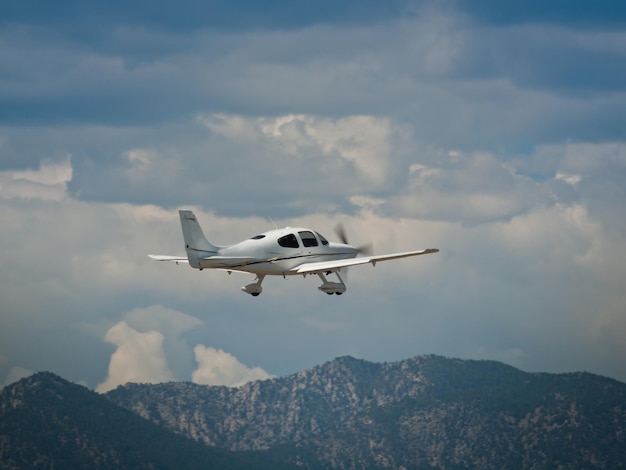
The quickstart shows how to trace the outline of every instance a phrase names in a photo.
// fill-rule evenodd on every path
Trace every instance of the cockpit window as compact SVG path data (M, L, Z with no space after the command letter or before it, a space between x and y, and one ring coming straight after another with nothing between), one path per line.
M319 238L323 245L328 245L329 243L327 239L318 232L316 232Z
M295 235L293 234L288 234L278 239L278 244L283 247L292 248L299 248L299 244L297 239Z
M315 236L312 232L308 231L300 231L299 234L302 240L304 247L311 247L318 246L318 242Z
M265 238L266 235L262 234L258 234L260 235L257 235L251 238L253 240L258 240L264 238Z

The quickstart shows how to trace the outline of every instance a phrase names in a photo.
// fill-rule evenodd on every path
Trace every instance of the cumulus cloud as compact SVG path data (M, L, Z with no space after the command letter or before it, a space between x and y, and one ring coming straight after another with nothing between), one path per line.
M194 349L195 358L198 364L198 368L192 373L192 380L194 383L210 385L223 385L233 387L237 387L254 380L264 380L272 377L265 371L259 367L250 368L243 364L235 357L231 354L219 349L197 345Z
M338 158L352 164L370 184L380 185L386 181L390 155L390 124L388 119L365 115L350 116L338 119L333 119L309 115L285 115L273 118L253 118L234 115L215 114L216 115L201 116L197 119L210 130L231 140L242 140L263 147L274 144L274 149L280 149L280 155L284 160L283 164L290 160L315 159L321 167L331 170L339 168L330 165L329 158Z
M271 217L292 216L321 211L354 210L349 198L370 191L387 191L393 177L397 172L397 167L392 164L392 128L389 119L368 115L355 115L336 119L308 114L287 114L274 117L258 117L216 113L199 115L196 121L208 131L202 152L187 159L190 164L180 175L177 189L210 207L216 207L211 201L222 201L217 209L221 214L240 215L257 215L250 200L263 201L271 210ZM237 173L237 186L220 175ZM202 184L197 178L197 174L203 174ZM246 192L239 191L239 187L246 187ZM271 186L274 191L266 191Z
M446 154L441 151L438 159L425 163L415 163L410 166L406 186L389 198L386 204L386 210L397 215L462 222L472 224L506 219L525 212L546 200L547 192L530 177L518 174L514 166L500 160L490 153L479 152L467 154L452 150Z
M508 358L517 366L534 370L573 370L583 368L621 378L623 369L616 358L624 355L622 280L626 263L622 187L619 182L624 170L622 144L578 146L574 144L538 149L524 165L517 160L504 161L494 153L438 150L396 163L405 169L406 181L394 189L408 204L407 214L391 206L395 196L362 190L350 200L359 209L351 215L314 211L278 224L311 226L332 238L332 227L342 218L354 243L373 241L376 253L431 247L442 249L438 255L351 269L348 296L332 303L317 293L317 278L267 278L264 295L254 304L237 289L249 281L245 276L152 262L146 253L178 254L183 250L177 210L148 205L94 203L68 198L61 201L0 199L7 223L0 225L2 269L0 274L3 308L0 341L10 360L1 365L4 377L13 365L41 363L22 345L50 337L49 363L60 371L76 347L102 366L83 368L74 378L100 383L109 365L109 378L99 386L101 390L129 380L149 381L193 379L233 384L262 377L249 374L236 357L254 357L264 369L279 373L292 372L347 352L373 360L394 360L427 351L463 357ZM229 243L272 227L270 222L258 217L230 217L193 207L208 235L217 243ZM121 318L124 324L113 329L115 353L108 351L70 329L78 321L98 324L98 339ZM502 198L512 209L486 204L471 205L474 197L485 193L495 200ZM193 349L193 345L210 344L208 338L220 337L220 349ZM580 175L580 181L574 185L562 180L561 174ZM273 142L257 125L262 141ZM46 243L41 243L41 227L45 227ZM286 359L282 350L296 351ZM148 301L156 305L137 308ZM176 305L176 311L160 305ZM391 139L391 154L397 151Z
M203 322L197 318L172 309L169 309L159 305L156 305L145 308L134 309L126 315L125 321L136 329L142 331L148 331L155 330L164 332L174 338L178 338L187 331L201 326Z
M104 339L117 347L111 357L106 380L96 387L96 391L103 393L113 389L120 385L130 382L145 383L157 383L169 381L173 378L168 366L163 347L164 336L157 331L140 332L128 326L127 322L121 321L108 330Z
M73 172L69 154L65 159L60 161L46 160L42 161L38 169L34 169L7 171L0 172L0 199L35 199L53 201L58 201L62 200L66 197L67 187L68 183L72 180Z
M196 318L178 311L156 305L146 308L133 310L126 315L124 320L117 323L106 332L105 341L115 345L116 349L111 356L106 380L95 387L98 392L103 393L128 382L147 383L157 383L177 379L182 381L188 378L181 374L191 353L191 348L183 337L184 333L202 326L203 322ZM243 364L233 355L222 350L197 344L193 351L198 367L191 374L192 381L201 384L214 385L239 386L250 381L266 379L272 377L260 367L250 368ZM176 376L172 371L171 364L175 364Z
M187 380L192 369L191 348L187 338L195 331L205 329L205 322L193 316L155 304L146 308L134 309L125 316L125 321L136 330L144 332L151 331L159 331L164 337L164 350L170 368L173 372L173 377L178 380Z

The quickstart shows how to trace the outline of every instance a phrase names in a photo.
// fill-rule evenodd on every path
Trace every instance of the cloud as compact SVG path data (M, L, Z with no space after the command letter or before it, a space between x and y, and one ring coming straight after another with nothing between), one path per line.
M36 199L54 201L62 201L67 195L67 185L72 179L73 174L70 155L63 160L59 161L45 160L41 162L39 169L35 169L4 171L0 171L0 199Z
M471 224L506 219L528 211L532 207L545 202L547 195L545 189L530 177L518 174L511 164L500 160L493 154L481 152L467 154L452 150L447 155L440 153L439 157L426 164L418 163L411 165L406 186L388 199L385 208L387 212L412 217L458 221Z
M130 382L143 383L158 383L172 380L172 375L168 367L163 347L164 336L157 331L139 332L128 326L127 322L121 321L108 330L104 340L117 347L111 357L106 380L96 387L96 391L103 393L113 389L120 385Z
M309 115L286 115L273 118L247 118L242 116L217 114L199 117L199 121L210 130L231 140L242 139L263 148L271 147L273 151L278 150L281 159L280 166L291 169L294 161L301 165L305 159L317 160L318 165L322 170L329 169L322 176L331 177L330 171L336 171L342 166L331 159L352 163L357 170L365 179L367 183L379 186L385 182L388 171L390 152L389 146L390 126L387 119L370 116L350 116L339 119L332 119Z
M194 383L210 385L223 385L231 387L237 387L251 381L260 380L264 380L273 377L259 367L249 368L240 362L231 354L219 349L197 345L194 349L195 358L198 364L198 368L192 373L192 380Z
M575 185L581 181L582 177L579 175L566 173L558 172L555 177L555 179L563 181L571 185Z
M196 114L226 113L252 116L311 115L333 117L368 115L397 117L399 121L414 123L421 139L465 149L507 149L568 139L620 139L620 128L613 123L624 121L624 85L623 35L621 31L584 28L539 21L521 25L484 23L479 15L453 8L404 6L380 21L337 23L329 19L306 27L268 28L231 31L210 28L170 30L150 24L119 24L109 28L93 27L98 40L86 48L84 34L66 37L51 25L34 28L13 25L0 31L10 48L4 58L13 68L5 83L3 122L52 122L133 125L136 132L148 122L169 126ZM604 10L605 19L613 16Z
M260 215L276 218L323 210L352 209L349 198L368 190L387 190L398 170L391 162L391 123L386 119L373 116L350 116L334 119L311 115L285 115L259 118L218 113L201 115L182 132L173 131L174 140L158 143L163 136L149 135L140 139L157 139L157 145L135 146L117 149L119 158L86 163L76 162L76 176L71 186L72 192L83 200L161 204L165 206L199 203L223 215L249 216ZM272 212L260 214L249 201L263 202ZM236 183L223 175L237 174ZM114 134L107 138L119 141Z
M128 324L140 331L149 331L153 330L164 331L173 338L178 338L187 331L201 326L203 322L197 318L172 309L169 309L159 305L156 305L145 308L134 309L126 315L125 320Z
M0 290L2 301L0 339L7 362L0 365L3 375L19 364L35 370L47 369L108 388L129 379L125 369L143 371L143 362L160 357L149 377L139 376L131 380L185 380L206 368L212 380L238 384L247 375L229 377L230 365L220 366L232 354L231 364L255 362L275 374L290 373L348 352L372 360L395 360L424 352L469 357L484 353L485 357L506 358L524 369L562 371L583 368L620 378L623 369L616 358L624 356L622 280L626 264L622 177L625 173L623 143L567 144L539 148L527 159L507 160L491 152L467 152L427 146L416 156L391 160L404 171L406 178L388 177L399 183L389 195L362 187L351 199L354 212L319 210L276 223L309 226L333 239L332 228L341 218L354 244L373 242L376 254L428 247L441 248L439 255L351 269L347 296L333 302L317 293L317 278L266 278L264 296L254 300L238 292L254 276L193 269L148 260L146 253L178 254L183 251L177 208L82 201L70 195L56 202L48 199L0 199L0 207L7 220L0 227ZM209 238L222 245L270 228L272 223L257 216L232 217L192 206ZM259 134L246 144L253 148L260 141L281 148L271 131L264 132L258 118L240 118ZM405 154L404 146L421 147L403 127L403 139L388 138L390 155ZM273 117L262 122L277 126L287 135L304 135L325 120L316 118L291 134ZM99 340L119 321L114 354ZM313 198L319 189L302 187L291 195L295 202ZM196 367L192 345L209 344L214 350L200 349ZM284 190L269 184L264 193L271 199ZM44 359L27 345L36 343L48 351ZM581 176L574 186L562 180L561 174ZM324 154L312 152L301 158L323 161ZM401 196L409 209L391 205ZM153 349L142 356L141 340ZM497 203L479 203L484 193ZM126 367L121 357L136 357ZM76 350L85 364L75 364ZM109 381L102 381L109 366ZM390 121L392 137L397 132Z
M614 8L573 11L532 2L520 11L483 2L470 9L455 1L365 8L327 3L309 18L296 8L266 24L255 7L240 16L236 7L226 7L224 25L178 16L171 25L162 10L128 12L62 8L49 16L19 7L0 28L0 61L6 70L0 88L0 343L7 362L0 364L1 377L13 367L54 370L75 381L102 382L113 349L101 339L112 326L125 321L128 346L144 335L162 335L160 350L173 380L187 379L194 370L192 345L207 344L280 375L348 353L374 360L394 360L420 353L508 358L523 369L560 371L584 368L623 379L625 243L626 165L623 123L626 115L624 33ZM348 295L330 300L318 293L316 278L267 278L264 295L255 301L238 291L252 276L202 271L148 260L146 253L184 254L176 209L192 207L212 241L225 245L271 228L268 215L280 225L308 225L332 239L332 227L341 219L355 245L373 240L376 253L438 246L440 254L351 269Z
M124 319L131 327L141 332L158 331L164 336L164 352L174 379L179 380L187 380L191 371L191 348L187 340L196 331L205 331L205 322L196 317L158 305L148 307L134 309L127 314Z
M109 329L104 338L107 342L115 345L116 349L111 356L106 380L95 387L98 392L103 393L128 382L147 383L157 383L176 379L181 380L188 379L182 374L192 350L183 338L184 333L202 326L203 322L196 318L180 312L156 305L143 309L136 309L128 313L123 321L119 322ZM193 350L198 367L191 375L193 381L200 384L239 386L249 381L265 379L271 377L262 368L248 368L234 356L220 349L198 345ZM171 364L175 364L176 378L171 371Z

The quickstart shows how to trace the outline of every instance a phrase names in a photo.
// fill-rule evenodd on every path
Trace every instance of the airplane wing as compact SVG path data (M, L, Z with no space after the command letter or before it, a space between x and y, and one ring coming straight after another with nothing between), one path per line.
M426 249L424 250L396 253L372 256L360 257L347 259L309 263L302 264L292 269L292 271L301 274L316 273L321 272L334 271L345 267L371 263L374 267L377 262L421 255L426 254L435 253L439 251L438 249Z

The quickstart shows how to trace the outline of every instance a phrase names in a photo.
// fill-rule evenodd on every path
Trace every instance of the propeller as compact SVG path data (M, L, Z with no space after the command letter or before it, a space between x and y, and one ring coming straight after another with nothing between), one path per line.
M346 233L345 228L341 222L334 227L334 230L340 240L343 244L350 245ZM361 245L356 247L358 254L371 255L373 251L373 246L371 242L367 244Z

